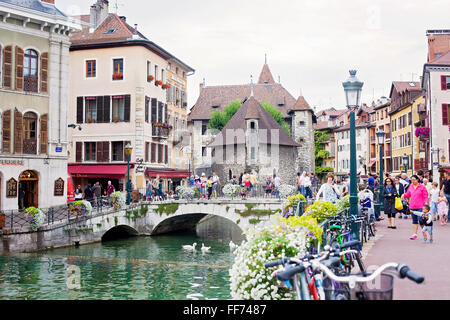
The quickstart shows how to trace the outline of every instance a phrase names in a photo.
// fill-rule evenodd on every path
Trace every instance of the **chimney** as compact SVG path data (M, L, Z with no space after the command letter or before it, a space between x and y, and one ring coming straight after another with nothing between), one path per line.
M126 16L120 16L119 18L124 22L126 22Z
M90 11L90 22L92 25L95 30L107 17L109 13L109 2L106 0L98 0L95 4L91 6Z
M204 89L204 84L201 82L199 85L199 91L201 94L203 87Z
M54 5L55 4L55 0L40 0L43 2L48 3Z

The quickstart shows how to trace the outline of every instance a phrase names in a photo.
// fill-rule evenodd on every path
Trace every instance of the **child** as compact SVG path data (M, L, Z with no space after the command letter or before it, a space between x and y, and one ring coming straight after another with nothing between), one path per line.
M214 180L213 182L212 176L209 176L206 182L208 195L208 200L210 200L212 195Z
M441 225L443 225L447 224L448 206L447 200L442 191L441 191L437 201L437 209L438 215L441 221Z
M433 220L432 215L430 212L430 206L428 205L424 205L422 209L422 211L423 212L410 210L411 214L413 214L419 217L420 217L419 222L419 223L422 228L423 235L425 244L427 241L427 234L431 235L430 236L430 243L433 243Z
M431 191L431 212L433 216L433 221L436 221L437 211L438 211L437 207L437 203L440 191L438 188L438 184L437 182L433 182L432 184Z

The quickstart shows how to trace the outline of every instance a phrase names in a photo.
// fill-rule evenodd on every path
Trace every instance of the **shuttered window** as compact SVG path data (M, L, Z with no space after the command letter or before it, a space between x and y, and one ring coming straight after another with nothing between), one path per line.
M96 142L85 142L84 145L84 160L87 161L95 161L96 159Z
M96 77L96 60L87 60L86 63L86 78L92 78Z
M442 104L442 121L443 125L449 125L449 104Z
M97 96L96 99L96 103L97 109L96 113L97 113L96 123L104 123L104 118L103 120L104 115L104 111L103 96Z
M149 110L150 98L146 96L145 99L145 122L149 123L149 112L150 112Z
M151 143L147 142L145 144L145 162L148 163L149 161L149 152L150 144Z
M11 110L8 110L3 112L2 117L2 153L11 153Z
M82 162L82 149L83 143L81 142L76 142L76 162L78 163Z
M85 122L88 123L96 123L97 121L97 98L95 97L86 97L85 100Z
M3 87L5 88L12 89L12 78L13 58L13 51L12 46L6 46L3 50Z
M22 154L23 150L23 117L21 112L17 110L15 110L14 119L14 153L17 154ZM34 129L34 134L36 134L35 130Z
M112 161L124 161L124 143L123 141L120 141L116 142L112 142Z
M77 97L77 122L78 124L83 123L83 101L84 101L83 97Z
M16 66L16 70L15 77L16 75L15 82L15 89L21 91L25 90L24 89L24 53L23 49L17 46L16 47L16 58L15 62ZM37 59L37 54L35 58ZM31 90L27 90L25 91L29 91ZM29 70L28 67L27 70Z
M110 121L110 103L111 97L109 96L104 96L103 99L103 122L105 123L109 123Z
M41 116L40 121L40 154L47 154L48 152L48 114L45 114Z
M165 159L164 157L165 161L165 164L168 164L168 146L167 145L163 146L165 147Z
M156 163L156 145L155 143L151 143L151 163Z
M108 141L105 141L101 142L97 142L97 147L96 145L97 150L96 155L97 162L109 162L109 143Z
M115 122L123 122L125 118L125 97L123 96L113 96L112 99L112 121Z
M165 147L161 144L158 144L158 163L163 163L163 147Z
M131 102L131 95L125 95L124 108L124 122L130 122Z
M38 92L38 54L35 50L29 49L25 51L24 58L22 58L23 80L23 90L31 92ZM21 56L16 55L16 59ZM16 79L18 79L18 74L16 74ZM18 63L16 60L16 64L18 67Z
M41 55L41 76L40 80L41 82L40 89L41 93L48 93L48 65L49 61L48 57L48 53L46 52Z
M156 98L152 98L151 101L151 123L157 123L157 100Z
M164 107L162 102L158 102L158 123L164 122L163 121L163 109Z

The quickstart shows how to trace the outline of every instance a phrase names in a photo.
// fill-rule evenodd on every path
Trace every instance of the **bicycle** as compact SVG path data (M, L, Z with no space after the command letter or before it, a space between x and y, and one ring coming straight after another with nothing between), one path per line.
M345 298L341 293L346 288L341 284L333 281L327 277L307 267L301 270L301 272L297 272L297 265L307 263L311 260L316 259L320 261L328 259L330 256L339 258L327 261L323 263L330 263L329 266L335 269L336 273L340 274L344 272L341 263L341 257L352 252L357 252L354 250L340 251L340 250L358 245L360 241L352 241L339 246L338 248L331 248L329 245L325 246L324 251L319 254L307 254L299 258L284 258L274 261L266 263L264 267L268 268L283 264L286 272L277 275L275 271L274 275L280 280L284 282L289 289L295 288L296 298L300 300L323 300L331 295L326 296L325 288L331 287L336 294L331 294L332 300L341 300ZM290 279L294 277L293 281Z
M312 298L318 300L329 300L338 295L340 299L361 300L392 300L393 296L393 292L394 276L382 272L390 269L396 270L398 278L407 278L419 284L426 280L423 276L411 271L407 265L390 262L376 269L371 275L364 276L354 275L338 275L329 268L336 269L340 262L340 258L332 257L332 250L327 250L327 254L325 254L321 257L311 257L314 259L296 258L286 258L264 264L267 268L282 264L285 268L272 274L280 280L291 284L291 288L295 289L297 300L309 300ZM315 289L321 294L315 296L312 294L315 290L311 290L306 279L306 271L309 269L315 277L317 274L319 279L325 275L330 281L331 285L329 288L325 288L318 283L319 287ZM374 281L379 275L381 280L377 288L373 288L369 283ZM336 288L336 284L345 284L340 288ZM341 256L345 251L339 253ZM298 279L300 274L300 282ZM315 281L313 285L317 285Z

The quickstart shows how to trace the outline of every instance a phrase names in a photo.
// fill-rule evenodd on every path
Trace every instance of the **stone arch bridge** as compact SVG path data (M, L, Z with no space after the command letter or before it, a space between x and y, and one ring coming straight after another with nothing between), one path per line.
M210 216L218 216L232 221L244 232L256 226L264 226L273 223L271 218L273 214L281 212L282 205L280 200L272 199L260 199L258 200L231 200L169 201L158 203L143 203L135 204L126 209L120 210L108 209L98 213L94 210L89 217L83 217L72 220L67 219L44 225L36 232L32 232L28 226L17 229L4 230L0 244L1 252L31 252L50 248L91 243L109 239L120 235L151 236L195 228L201 219Z

